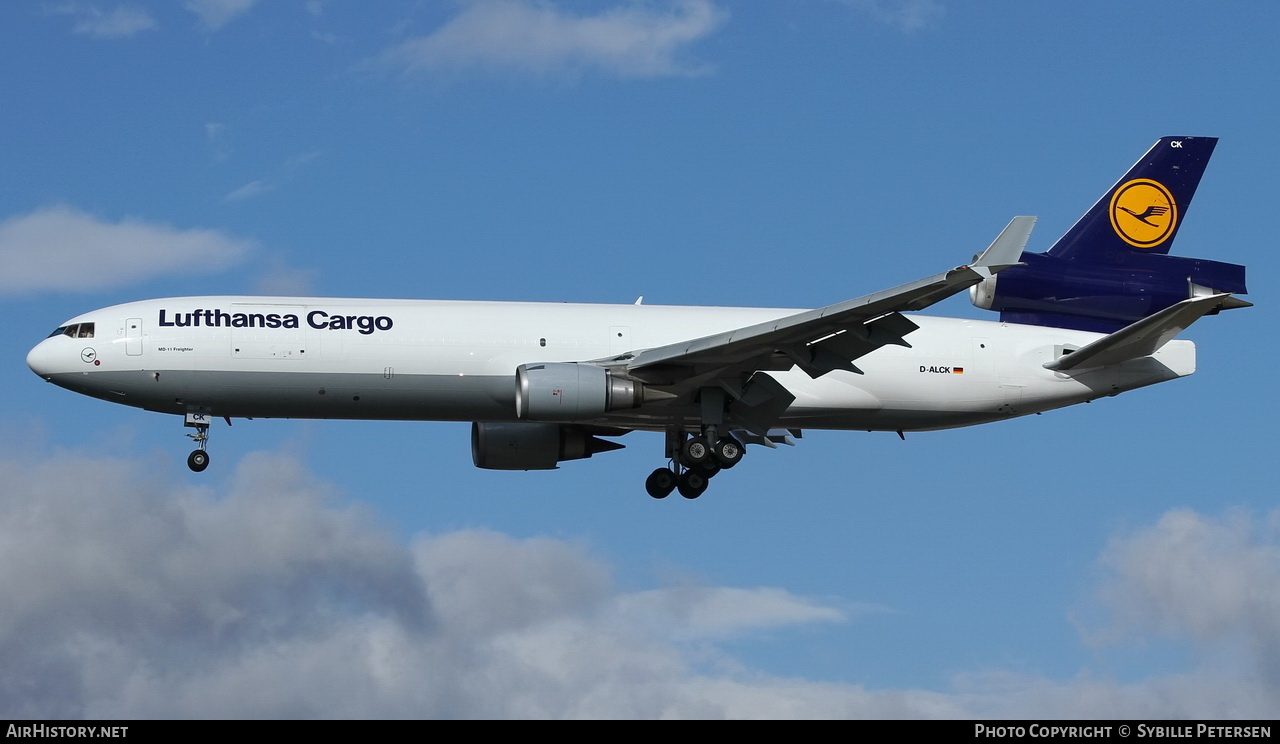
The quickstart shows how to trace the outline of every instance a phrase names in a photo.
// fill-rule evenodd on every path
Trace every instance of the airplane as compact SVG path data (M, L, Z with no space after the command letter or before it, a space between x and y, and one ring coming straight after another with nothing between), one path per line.
M968 263L923 279L816 309L587 304L241 296L156 298L96 310L68 319L28 353L28 367L48 382L101 400L182 416L196 445L187 463L197 473L209 466L208 431L214 418L275 418L470 421L473 464L489 470L542 470L623 447L615 438L636 430L665 433L665 460L644 483L649 496L699 498L715 475L740 463L748 445L794 444L806 429L913 432L969 426L1039 413L1190 375L1195 371L1195 346L1174 337L1204 315L1246 306L1245 266L1168 255L1217 140L1209 137L1163 137L1045 253L1025 251L1036 218L1016 216L991 244ZM966 289L977 307L1001 313L998 321L925 316L914 313Z

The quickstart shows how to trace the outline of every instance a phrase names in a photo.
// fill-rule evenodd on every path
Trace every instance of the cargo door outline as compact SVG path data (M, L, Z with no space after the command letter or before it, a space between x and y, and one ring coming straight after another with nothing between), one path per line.
M125 332L125 347L126 355L131 356L140 356L143 352L143 343L142 322L142 318L128 318L126 321Z
M304 327L266 327L259 322L245 327L232 326L231 333L232 357L237 359L276 360L305 360L308 346L308 330ZM296 309L299 315L306 310L306 306L279 305L259 306L236 303L236 310L244 312L252 318Z

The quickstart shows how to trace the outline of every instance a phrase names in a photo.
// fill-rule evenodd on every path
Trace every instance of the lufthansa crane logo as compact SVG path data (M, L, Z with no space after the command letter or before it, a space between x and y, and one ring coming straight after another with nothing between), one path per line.
M1134 179L1118 187L1112 197L1110 205L1110 220L1113 228L1119 237L1131 245L1143 249L1153 248L1164 242L1172 235L1178 220L1177 206L1170 191L1159 182L1148 179Z

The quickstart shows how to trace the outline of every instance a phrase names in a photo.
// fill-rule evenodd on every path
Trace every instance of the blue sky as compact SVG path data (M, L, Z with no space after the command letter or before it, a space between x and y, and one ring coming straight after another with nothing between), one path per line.
M1275 5L1240 2L957 3L946 0L601 0L450 0L403 2L192 0L180 3L47 0L0 5L0 307L4 403L0 434L0 714L9 717L1273 717L1280 712L1280 512L1275 507L1273 351L1275 257L1267 206L1276 193ZM697 502L645 497L642 478L662 460L660 436L632 433L626 449L538 474L473 469L466 424L241 420L211 431L212 468L189 474L180 421L77 396L39 381L22 363L27 350L64 319L99 306L148 297L228 293L610 302L811 307L846 299L962 264L1018 213L1040 216L1030 248L1043 251L1161 135L1221 137L1174 252L1248 265L1253 308L1204 319L1187 333L1200 349L1197 375L1109 400L985 427L915 435L808 432L798 447L753 451ZM959 296L932 308L938 314L985 317Z

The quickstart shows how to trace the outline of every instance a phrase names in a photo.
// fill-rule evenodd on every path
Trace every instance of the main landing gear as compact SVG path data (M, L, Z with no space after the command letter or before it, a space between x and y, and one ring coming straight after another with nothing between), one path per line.
M704 427L712 430L701 435L689 437L682 431L667 431L667 453L671 459L669 465L653 471L646 480L645 487L649 495L656 499L663 499L676 490L686 499L696 499L706 491L711 478L724 469L731 468L740 462L745 452L745 446L732 436L715 437L714 427Z
M676 489L687 499L696 499L707 490L709 480L722 470L731 468L740 462L745 452L745 445L733 436L719 433L725 424L729 402L724 389L709 387L700 390L697 398L700 422L697 435L689 436L683 427L668 429L666 433L666 454L670 461L668 467L656 469L646 480L646 490L652 498L663 499Z

